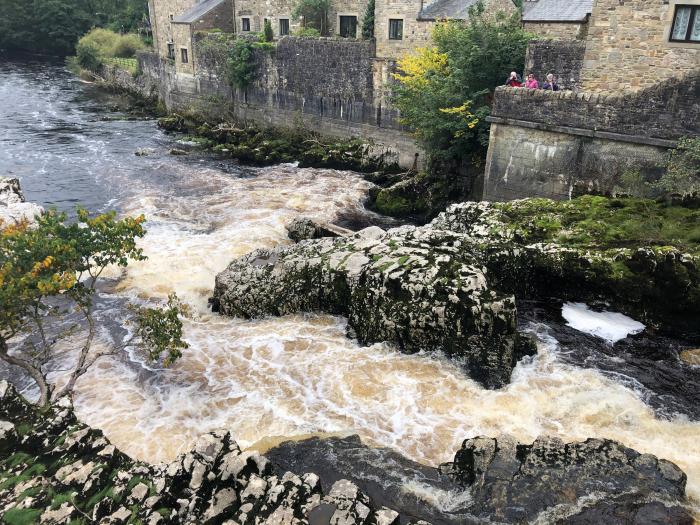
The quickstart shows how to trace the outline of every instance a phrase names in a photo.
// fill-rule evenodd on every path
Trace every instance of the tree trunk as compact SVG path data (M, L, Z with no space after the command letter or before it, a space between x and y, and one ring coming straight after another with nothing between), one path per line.
M9 355L7 343L4 338L0 337L0 358L12 365L17 366L25 370L36 383L40 391L40 397L38 403L39 406L43 408L49 404L50 400L50 388L41 370L30 362L15 356Z

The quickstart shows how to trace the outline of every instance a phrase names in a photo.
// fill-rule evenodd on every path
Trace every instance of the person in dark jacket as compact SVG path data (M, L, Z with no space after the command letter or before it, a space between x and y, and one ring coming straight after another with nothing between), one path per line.
M521 87L522 85L522 78L514 71L513 71L508 78L505 83L506 86L511 87Z
M555 76L551 73L549 73L546 78L546 81L542 84L542 89L555 91L559 91L560 89Z

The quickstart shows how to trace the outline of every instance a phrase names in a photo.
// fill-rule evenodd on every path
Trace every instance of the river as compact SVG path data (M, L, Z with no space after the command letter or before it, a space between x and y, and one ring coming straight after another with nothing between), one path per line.
M99 343L106 346L126 336L121 324L127 300L143 304L161 301L173 290L193 311L183 326L190 347L181 360L169 369L155 369L135 351L101 361L79 381L74 401L80 419L104 431L108 438L127 454L152 462L168 460L187 449L198 435L216 428L230 429L242 446L264 449L286 439L304 436L357 433L369 444L390 447L412 459L432 466L451 459L464 437L509 433L528 443L541 434L557 435L568 441L602 436L675 462L689 475L688 492L696 505L700 499L700 423L680 414L661 414L646 403L644 389L593 368L582 368L562 358L560 346L546 325L530 323L539 340L539 354L518 364L510 385L498 391L487 390L465 376L460 367L437 355L403 355L384 343L363 348L345 336L344 319L320 314L249 321L220 317L206 307L216 276L232 258L257 248L288 242L283 225L300 213L329 221L348 215L373 220L361 205L369 185L355 173L321 169L301 169L291 164L255 169L201 155L170 156L178 138L161 133L152 119L126 120L105 110L112 98L72 77L60 64L3 62L0 71L0 175L19 177L27 199L70 212L78 203L96 212L115 208L120 214L146 214L148 233L141 243L148 258L115 275L99 299L99 316L106 324ZM152 155L133 155L138 148L152 148Z

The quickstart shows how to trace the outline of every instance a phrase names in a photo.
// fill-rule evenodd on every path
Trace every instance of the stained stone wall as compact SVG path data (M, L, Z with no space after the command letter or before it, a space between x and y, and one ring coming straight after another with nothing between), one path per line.
M700 5L700 0L596 0L592 12L585 56L582 88L588 91L601 91L642 90L668 78L677 77L700 70L700 43L669 43L669 35L676 4Z
M526 31L536 34L539 38L546 38L560 40L585 39L588 31L588 22L577 23L563 22L526 22L522 25Z
M525 63L525 73L534 73L537 79L542 83L548 73L553 73L557 76L559 85L562 89L575 90L581 88L581 72L586 45L582 40L537 40L529 43Z
M196 4L196 0L149 0L149 9L150 19L154 36L154 45L158 53L162 57L167 57L167 43L175 39L171 22L171 15L173 18L185 13Z

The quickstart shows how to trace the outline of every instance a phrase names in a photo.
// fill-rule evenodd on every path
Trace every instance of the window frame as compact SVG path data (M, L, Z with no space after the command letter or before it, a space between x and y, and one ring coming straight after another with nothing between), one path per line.
M175 53L175 46L174 42L171 41L166 43L167 45L167 55L169 60L173 60L174 61L176 56Z
M241 32L250 32L251 28L250 17L241 17ZM246 30L246 26L247 24L247 28Z
M697 20L700 19L700 5L696 4L676 4L674 7L674 11L669 36L669 42L673 43L690 44L700 44L700 39L695 40L691 39L691 34L694 26ZM684 39L677 39L673 37L678 19L678 11L683 8L690 8L690 17L688 21L688 25Z
M338 13L338 25L337 34L343 38L350 38L357 39L357 32L359 23L359 19L356 14L352 14ZM350 35L344 36L341 31L342 25L342 19L354 19L354 35Z
M181 52L180 57L182 65L183 64L187 64L189 63L189 59L188 48L184 47L179 48Z
M288 36L290 33L290 19L285 17L283 17L278 19L279 32L279 36ZM286 21L286 32L283 32L282 23Z
M388 18L388 40L399 41L403 40L404 24L404 18ZM400 26L400 34L398 38L395 36L392 37L392 22L396 22L400 23L399 28Z

